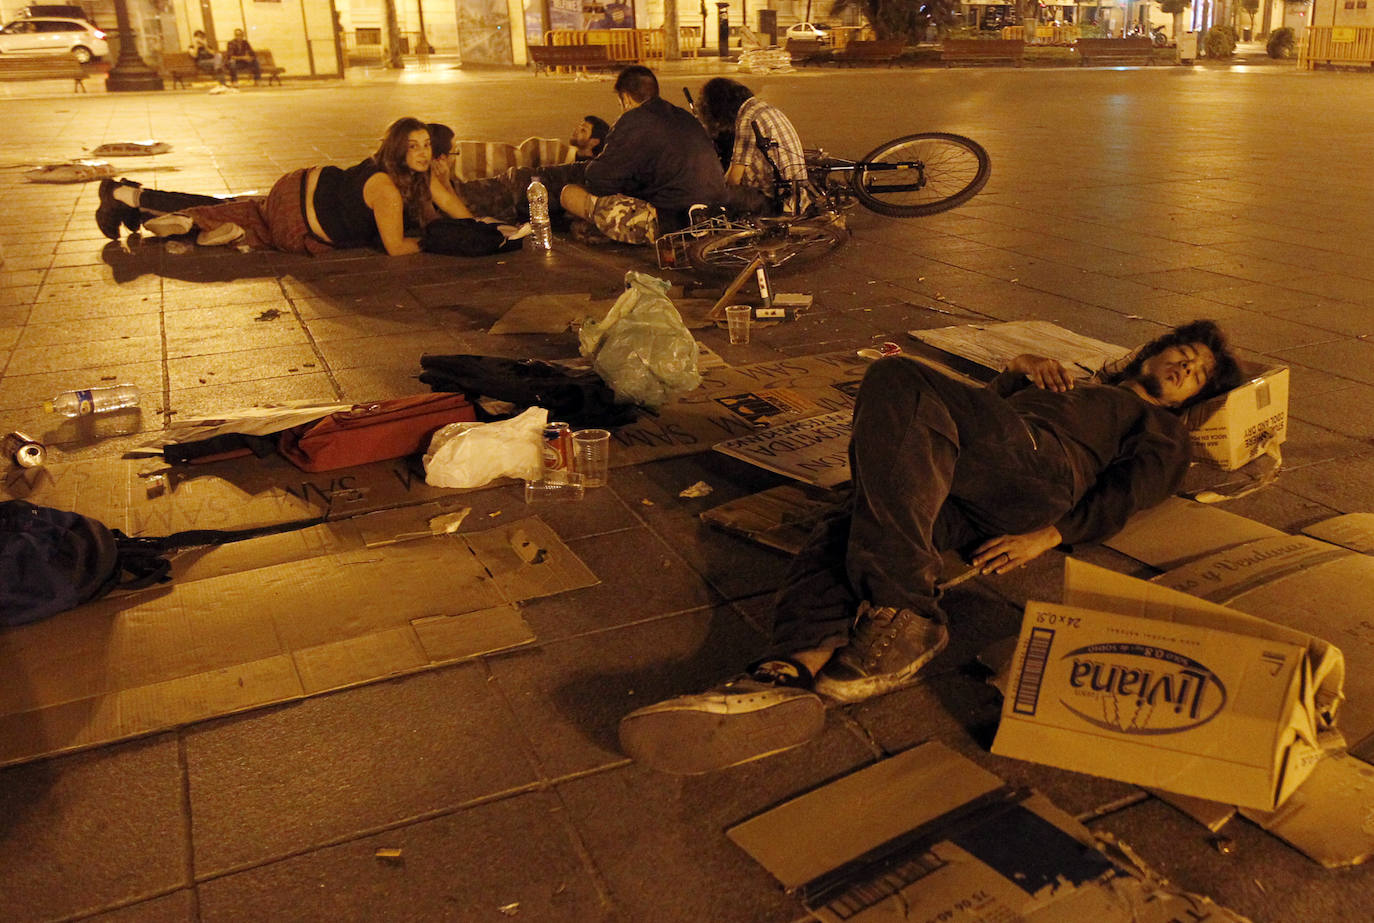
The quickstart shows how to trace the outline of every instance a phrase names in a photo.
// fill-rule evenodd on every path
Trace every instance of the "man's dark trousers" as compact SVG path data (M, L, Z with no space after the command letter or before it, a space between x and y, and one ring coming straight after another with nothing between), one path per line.
M926 615L935 612L942 549L964 549L993 536L1028 532L1056 522L1073 506L1073 475L1058 441L1044 432L1034 432L1006 400L990 390L968 386L910 358L894 357L877 360L867 372L857 396L849 454L853 481L852 500L833 511L818 525L792 566L775 603L772 655L845 644L858 601L909 609Z

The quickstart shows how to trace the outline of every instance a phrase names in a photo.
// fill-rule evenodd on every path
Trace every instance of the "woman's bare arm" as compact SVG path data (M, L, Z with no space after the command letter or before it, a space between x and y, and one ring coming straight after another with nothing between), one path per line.
M384 247L389 255L404 255L420 252L419 240L406 237L404 231L404 200L390 177L379 172L366 181L363 190L364 201L371 208Z

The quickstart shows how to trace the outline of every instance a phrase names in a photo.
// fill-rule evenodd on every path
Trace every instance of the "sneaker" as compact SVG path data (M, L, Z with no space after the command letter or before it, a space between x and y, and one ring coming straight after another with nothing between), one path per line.
M234 223L224 223L213 229L202 231L199 235L196 242L199 246L207 247L231 245L241 240L245 235L244 228Z
M194 228L194 223L190 217L173 213L156 216L143 222L144 229L153 236L162 237L177 236L190 233Z
M817 676L815 688L818 694L841 703L858 702L914 684L918 672L947 645L949 637L943 614L932 606L933 617L926 617L911 610L891 607L874 607L866 602L861 604L850 642L836 652Z
M673 774L694 775L735 766L800 746L819 734L825 723L825 707L819 696L807 689L782 685L746 674L697 695L679 696L635 711L620 720L619 737L623 752L644 765Z

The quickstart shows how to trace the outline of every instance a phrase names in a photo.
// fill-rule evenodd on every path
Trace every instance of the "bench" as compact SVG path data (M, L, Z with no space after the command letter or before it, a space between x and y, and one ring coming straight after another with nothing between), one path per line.
M942 40L941 61L947 66L958 64L984 64L999 61L1005 61L1019 67L1023 63L1025 42L1019 39L947 39Z
M269 49L255 49L256 55L260 70L261 77L267 80L269 86L275 81L277 85L281 87L281 75L285 72L285 68L275 65L272 53Z
M784 49L790 56L793 64L804 65L812 63L822 62L830 59L830 49L822 44L818 39L787 38L784 45Z
M607 45L528 45L530 62L534 64L536 77L541 71L548 71L552 68L566 68L584 70L591 68L606 69L612 66Z
M74 92L87 92L84 84L87 74L84 66L70 55L19 55L7 54L0 57L0 81L13 81L70 78L74 80Z
M888 40L859 40L850 42L842 48L834 52L832 58L836 63L853 65L885 62L890 66L894 64L904 51L905 44L903 39L892 39Z
M199 80L216 80L217 76L213 73L200 70L196 65L194 58L188 52L163 52L161 67L159 71L160 75L171 80L174 88L187 86L192 82Z
M1154 44L1150 38L1079 38L1072 47L1080 54L1080 62L1082 66L1111 65L1124 65L1131 66L1152 64Z

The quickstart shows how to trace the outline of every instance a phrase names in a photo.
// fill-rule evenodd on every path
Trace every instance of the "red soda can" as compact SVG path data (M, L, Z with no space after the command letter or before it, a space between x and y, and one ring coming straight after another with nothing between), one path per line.
M898 355L902 353L902 349L900 345L896 343L888 341L881 344L878 350L881 357L888 357Z
M543 429L544 444L543 448L544 472L560 471L565 473L571 469L571 431L568 423L560 422L548 422Z

